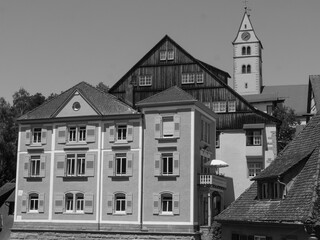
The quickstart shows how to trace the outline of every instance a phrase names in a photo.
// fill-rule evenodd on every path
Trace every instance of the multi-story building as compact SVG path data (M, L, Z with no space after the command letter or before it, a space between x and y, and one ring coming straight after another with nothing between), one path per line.
M276 137L278 120L266 113L255 108L228 85L229 74L197 59L190 54L168 36L165 36L117 82L111 87L110 92L127 103L134 106L135 103L160 92L172 86L176 85L187 92L195 98L203 103L218 115L216 141L217 152L216 156L229 164L228 168L221 169L221 172L231 177L228 182L228 191L225 196L225 204L228 205L246 189L250 186L250 179L271 163L277 153L277 144Z
M116 238L120 236L138 235L140 239L145 239L178 236L182 239L200 239L199 226L211 224L211 217L223 210L224 193L226 188L226 178L215 174L215 170L205 165L209 160L215 158L215 144L216 114L178 87L171 88L136 104L140 110L135 110L112 95L100 91L86 83L82 82L19 118L19 135L14 223L12 230L11 239L17 239L22 236L31 239L40 239L45 236L61 239L72 237L78 239L99 239L103 237Z

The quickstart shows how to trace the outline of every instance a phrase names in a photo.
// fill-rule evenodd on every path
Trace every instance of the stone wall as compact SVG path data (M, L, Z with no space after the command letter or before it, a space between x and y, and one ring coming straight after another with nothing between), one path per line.
M24 239L33 240L83 240L91 239L89 240L114 239L122 239L129 240L133 239L146 240L152 239L153 240L200 240L201 238L200 234L196 233L160 233L138 232L130 232L126 233L122 232L123 233L117 232L119 233L113 232L84 232L50 231L45 231L41 232L37 231L18 231L12 230L10 237L10 240L20 240Z

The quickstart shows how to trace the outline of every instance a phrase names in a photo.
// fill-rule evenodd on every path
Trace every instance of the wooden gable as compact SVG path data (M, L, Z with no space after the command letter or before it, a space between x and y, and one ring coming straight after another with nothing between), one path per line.
M227 84L229 74L208 64L202 62L196 59L187 52L170 38L166 36L153 48L126 74L111 88L109 92L128 103L133 105L137 102L149 97L173 86L177 86L190 94L195 98L209 106L216 102L225 102L234 101L236 106L237 112L219 114L218 129L241 129L244 123L262 123L270 122L270 118L263 113L257 114L257 110L252 106L231 88ZM169 55L169 51L173 51L174 56L169 59L164 56L165 52Z

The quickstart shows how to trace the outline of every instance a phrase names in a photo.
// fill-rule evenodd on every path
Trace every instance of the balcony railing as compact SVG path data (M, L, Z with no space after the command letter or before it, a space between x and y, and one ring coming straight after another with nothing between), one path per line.
M218 175L207 175L201 174L200 177L200 185L210 185L218 187L225 189L226 189L227 185L227 183L225 177Z

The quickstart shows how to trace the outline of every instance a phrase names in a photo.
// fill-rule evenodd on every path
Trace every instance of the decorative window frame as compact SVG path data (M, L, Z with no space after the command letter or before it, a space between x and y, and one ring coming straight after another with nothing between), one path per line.
M169 115L156 115L155 118L155 131L154 133L155 139L176 139L180 138L180 129L181 127L180 120L181 122L180 115L176 114L171 114ZM164 136L163 122L163 118L167 118L172 116L173 120L174 127L173 131L173 135L171 136Z
M28 127L25 132L25 145L33 147L37 147L48 144L47 143L47 128L44 126L33 126L32 128ZM37 140L35 142L35 136ZM37 130L42 129L39 131ZM37 136L34 135L36 134ZM38 131L35 131L36 130Z
M113 193L107 193L106 199L107 205L106 210L107 214L112 215L124 215L122 216L131 215L133 212L133 197L132 193L120 192L117 192ZM124 205L125 209L121 211L118 211L117 208L117 196L120 196L125 197L124 200L125 204Z
M154 155L154 176L157 177L178 177L180 174L180 153L176 151L172 152L156 152ZM165 158L169 157L172 156L172 164L172 173L164 172L163 171L165 166L164 165Z
M110 177L114 178L129 177L133 176L133 169L134 153L129 151L126 152L120 151L116 152L104 152L104 159L106 159L107 163L107 176ZM126 171L125 173L117 174L117 170L116 168L117 164L116 162L117 154L125 154L126 162Z
M172 215L170 216L179 215L180 213L180 197L179 193L166 192L162 192L160 193L153 193L153 215L165 216ZM163 197L169 197L167 196L171 196L172 202L171 206L172 210L171 211L167 211L163 211L164 204ZM170 206L169 207L168 205L169 209L170 210Z
M46 155L44 154L27 154L24 158L23 178L33 179L40 178L45 178L46 172ZM39 174L32 174L32 161L33 156L34 158L38 158L40 159ZM37 169L37 166L36 167Z
M45 195L44 193L34 192L28 192L30 193L23 194L21 197L21 213L31 213L35 214L44 213L45 207ZM37 209L30 209L31 205L31 197L37 195Z

